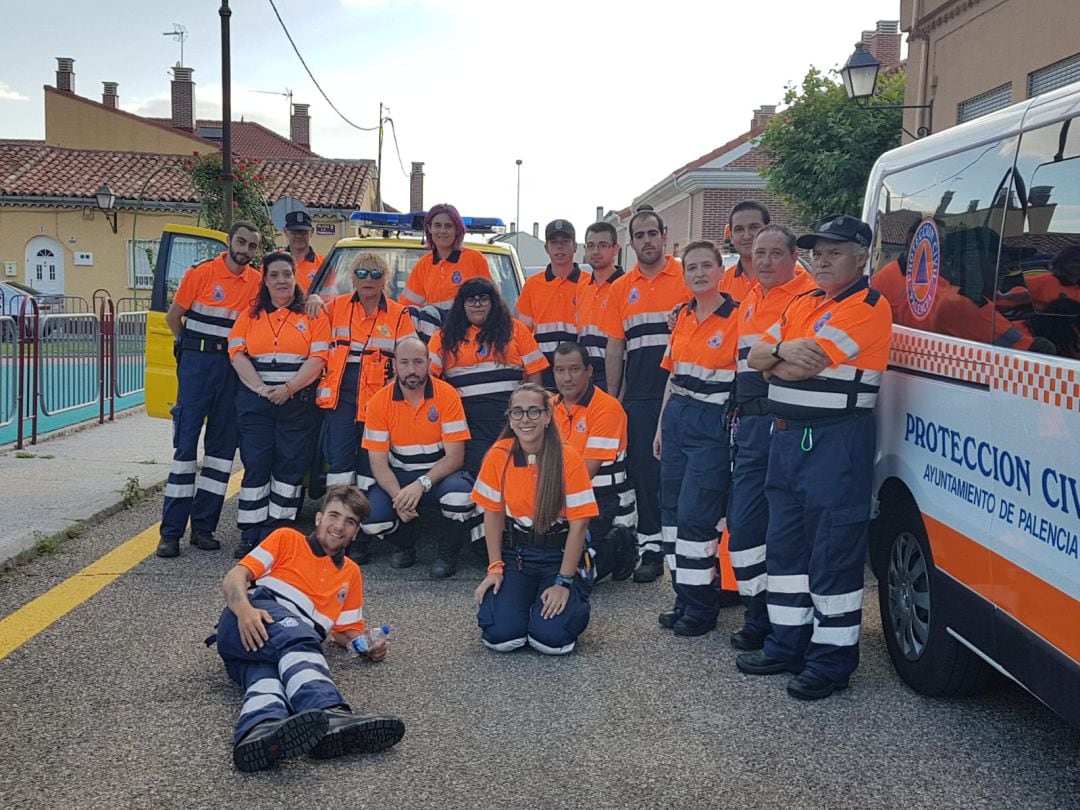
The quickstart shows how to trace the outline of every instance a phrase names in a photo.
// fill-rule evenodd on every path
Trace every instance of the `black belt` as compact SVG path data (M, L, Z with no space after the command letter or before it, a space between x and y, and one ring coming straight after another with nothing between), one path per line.
M186 336L180 339L181 348L186 351L189 350L208 353L224 353L228 351L228 342L226 338L195 338Z
M770 410L767 398L763 397L759 397L744 403L738 403L736 407L738 416L765 415L770 414Z
M524 530L512 524L508 533L504 538L504 547L511 548L518 546L547 549L563 549L568 537L568 528L553 532L543 533Z
M797 420L778 417L774 418L774 429L783 431L792 430L802 430L806 428L815 428L848 422L872 414L869 410L847 412L843 416Z

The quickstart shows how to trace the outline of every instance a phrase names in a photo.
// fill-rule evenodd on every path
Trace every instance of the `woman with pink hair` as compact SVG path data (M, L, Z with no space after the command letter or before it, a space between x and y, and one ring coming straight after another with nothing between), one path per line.
M462 283L474 277L492 278L486 259L480 252L462 246L466 230L461 216L453 205L442 203L431 207L424 219L425 245L431 248L431 253L420 259L409 274L404 291L399 300L403 305L421 309L417 330L426 342L442 322L442 318L450 308Z

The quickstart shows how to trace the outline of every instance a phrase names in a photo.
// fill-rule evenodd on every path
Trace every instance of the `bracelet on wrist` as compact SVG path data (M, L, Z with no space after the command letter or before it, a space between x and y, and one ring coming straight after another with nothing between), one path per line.
M294 393L294 392L289 382L286 382L284 385L285 388L290 397L292 397Z
M560 573L556 576L554 584L570 589L573 582L573 577L564 575Z
M495 573L502 574L505 569L505 562L502 560L497 560L497 561L490 563L487 569L488 573Z

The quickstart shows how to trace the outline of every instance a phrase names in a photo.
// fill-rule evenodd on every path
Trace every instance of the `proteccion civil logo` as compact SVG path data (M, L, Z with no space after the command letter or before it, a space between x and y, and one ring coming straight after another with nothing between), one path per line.
M917 320L924 320L931 311L936 295L940 271L940 239L936 223L932 218L926 218L919 224L908 252L907 261L906 291L909 308Z
M433 404L429 410L427 416L428 421L434 423L439 421L439 412Z
M460 271L454 271L451 277L451 282L456 285L460 284L462 280L462 275Z
M632 304L637 302L640 298L640 293L638 287L632 287L629 293L628 299L628 303Z
M225 293L223 289L220 284L214 286L212 293L212 301L219 303L225 300Z

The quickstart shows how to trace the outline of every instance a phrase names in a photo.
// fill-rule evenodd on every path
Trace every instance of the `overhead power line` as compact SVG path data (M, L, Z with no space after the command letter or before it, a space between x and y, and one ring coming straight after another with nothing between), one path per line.
M378 130L379 126L369 127L359 126L346 117L332 102L315 78L300 52L281 16L273 0L268 1L289 42L309 77L321 95L334 112L348 125L358 130L369 132Z
M401 171L406 178L410 178L410 175L404 168L396 135L396 129L392 118L387 117L385 120L389 122L395 146L395 150Z

